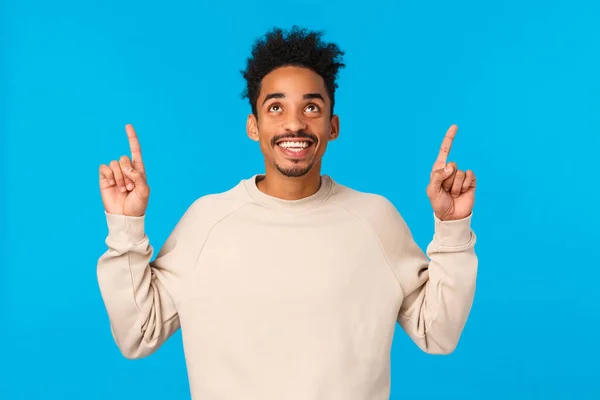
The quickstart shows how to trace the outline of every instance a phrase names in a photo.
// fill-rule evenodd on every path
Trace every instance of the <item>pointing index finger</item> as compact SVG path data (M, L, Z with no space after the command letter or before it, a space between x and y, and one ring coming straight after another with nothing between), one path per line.
M135 131L131 124L126 124L126 130L129 142L130 149L132 158L132 162L135 169L141 172L144 172L143 161L142 163L141 147Z
M445 167L447 162L448 155L451 149L452 143L456 134L458 127L454 123L447 131L441 146L437 159L434 164L433 169L434 171Z

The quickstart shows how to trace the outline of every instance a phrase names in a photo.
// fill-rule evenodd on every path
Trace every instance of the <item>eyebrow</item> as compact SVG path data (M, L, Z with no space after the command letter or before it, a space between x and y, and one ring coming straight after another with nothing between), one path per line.
M275 98L285 98L285 94L280 92L276 92L278 93L271 93L266 96L263 102L263 106L268 100ZM320 93L308 93L303 95L303 99L319 99L325 102L324 98L323 97Z

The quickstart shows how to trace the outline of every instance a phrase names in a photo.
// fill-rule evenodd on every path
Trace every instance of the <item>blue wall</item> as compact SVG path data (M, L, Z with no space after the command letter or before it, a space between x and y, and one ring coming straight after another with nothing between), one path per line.
M244 135L249 105L239 97L244 83L240 74L253 39L274 25L288 27L294 23L326 31L326 39L337 41L346 52L347 68L341 72L336 107L341 119L341 138L330 146L323 170L342 183L389 197L403 214L423 249L432 236L431 210L425 191L431 167L446 129L454 122L460 126L450 158L461 168L475 170L478 186L473 225L479 239L480 273L475 305L458 349L448 357L427 356L415 347L399 328L394 342L392 399L600 399L599 336L599 201L600 98L599 3L570 1L384 1L350 5L347 0L320 2L249 2L35 1L4 0L0 6L1 49L0 94L2 157L2 249L0 265L0 399L183 399L189 396L180 332L149 359L126 361L114 346L96 280L96 260L105 250L106 227L98 187L97 166L129 152L124 125L132 122L139 133L152 192L146 228L153 245L159 247L188 205L198 196L226 189L263 168L259 147Z

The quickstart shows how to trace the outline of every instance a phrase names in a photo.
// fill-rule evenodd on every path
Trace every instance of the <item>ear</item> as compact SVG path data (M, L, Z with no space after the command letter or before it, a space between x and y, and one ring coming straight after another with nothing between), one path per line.
M333 115L330 122L331 126L331 131L329 135L329 141L332 141L338 138L339 134L340 125L339 118L337 115Z
M259 141L258 126L257 121L255 115L251 113L251 114L248 115L246 127L247 134L250 139L254 141Z

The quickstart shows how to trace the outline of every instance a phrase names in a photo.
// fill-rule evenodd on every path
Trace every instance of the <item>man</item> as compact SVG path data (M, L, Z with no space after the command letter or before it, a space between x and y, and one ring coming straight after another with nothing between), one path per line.
M108 225L107 250L98 261L98 279L116 344L127 359L145 357L157 350L177 329L181 328L192 397L197 399L292 400L326 399L377 400L390 398L390 350L396 322L425 353L447 354L455 350L473 301L478 260L474 252L475 236L470 226L476 179L471 171L462 172L446 160L457 126L448 129L426 190L433 209L434 236L425 253L416 245L404 220L387 198L350 189L321 174L321 162L328 143L339 135L339 118L334 112L335 79L344 53L334 44L321 42L321 33L294 28L287 32L275 28L255 43L244 74L252 112L247 118L247 135L258 143L265 160L265 173L247 177L227 192L202 196L190 206L175 227L154 261L150 262L153 250L143 228L150 190L146 179L139 141L132 126L126 125L132 155L100 167L100 187Z

